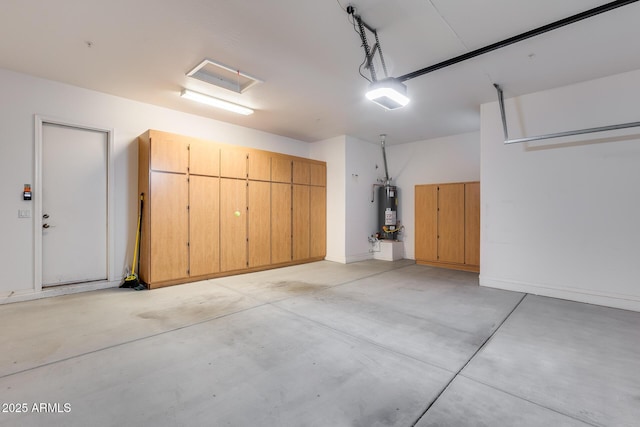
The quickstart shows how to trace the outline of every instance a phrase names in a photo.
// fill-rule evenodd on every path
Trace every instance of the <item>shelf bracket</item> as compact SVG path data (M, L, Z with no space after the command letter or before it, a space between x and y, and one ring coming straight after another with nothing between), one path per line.
M503 126L504 140L505 145L557 138L585 134L615 130L636 127L640 127L640 121L636 122L632 122L613 125L574 130L541 135L514 139L509 139L505 108L504 105L503 92L501 88L498 84L494 84L498 94L498 98L502 122Z

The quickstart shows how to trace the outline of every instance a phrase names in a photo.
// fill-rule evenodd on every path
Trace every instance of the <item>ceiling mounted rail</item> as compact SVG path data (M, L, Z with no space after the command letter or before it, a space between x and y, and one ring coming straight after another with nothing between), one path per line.
M640 0L617 0L605 4L548 24L475 50L410 73L397 77L388 77L385 63L376 29L369 25L357 14L354 6L348 6L346 12L353 17L352 23L356 31L360 36L365 55L365 59L359 69L360 75L370 82L367 98L390 110L401 108L408 104L410 100L407 94L407 88L404 82L420 76L467 60L542 34L627 5L638 2ZM378 51L385 75L385 79L378 79L373 61L375 56ZM371 48L366 35L365 29L373 33L376 43ZM364 64L371 74L371 80L362 74L361 69ZM505 139L509 140L506 136L506 123L505 126Z
M548 134L522 138L514 139L509 139L503 95L503 91L499 85L494 84L498 94L498 98L503 127L504 137L504 144L514 144L549 139L585 134L601 132L636 127L640 127L640 122L633 122L606 126L582 129Z
M398 77L396 78L401 82L447 67L478 56L510 45L527 39L597 15L617 8L623 6L637 2L639 0L617 0L588 10L534 29L475 50L430 66Z

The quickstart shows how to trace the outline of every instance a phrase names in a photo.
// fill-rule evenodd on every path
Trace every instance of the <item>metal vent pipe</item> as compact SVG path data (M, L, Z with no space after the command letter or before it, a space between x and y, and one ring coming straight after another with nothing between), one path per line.
M385 146L386 134L380 134L383 159L385 172L385 178L384 185L389 185L390 183L390 178L388 173L388 169L387 162Z

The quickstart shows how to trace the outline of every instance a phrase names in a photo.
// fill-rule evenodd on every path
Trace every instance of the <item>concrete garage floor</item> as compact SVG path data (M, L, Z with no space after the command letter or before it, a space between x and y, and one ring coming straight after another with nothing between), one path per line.
M0 306L1 341L0 364L0 426L409 426L640 426L640 313L478 287L476 274L414 265L412 261L369 261L346 265L321 262L143 292L113 289ZM27 413L16 413L16 404L26 404ZM33 412L42 403L49 412Z

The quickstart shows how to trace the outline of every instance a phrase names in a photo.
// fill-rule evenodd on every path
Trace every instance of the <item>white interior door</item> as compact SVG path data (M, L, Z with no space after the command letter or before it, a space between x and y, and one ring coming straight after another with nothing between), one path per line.
M107 193L108 171L108 134L105 132L47 123L42 124L42 287L84 282L108 280L108 200Z

